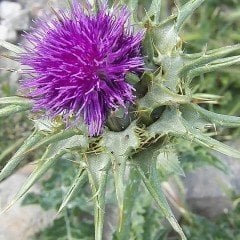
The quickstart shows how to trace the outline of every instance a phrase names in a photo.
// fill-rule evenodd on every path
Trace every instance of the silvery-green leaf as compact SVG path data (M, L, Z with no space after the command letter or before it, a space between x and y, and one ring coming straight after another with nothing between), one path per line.
M106 131L103 135L103 145L105 145L109 151L113 153L115 155L121 156L125 154L127 155L131 150L136 149L139 145L140 143L137 135L135 131L137 127L136 125L136 121L134 121L128 128L123 131L118 133L114 132Z
M39 119L33 120L35 128L39 131L48 132L53 132L55 128L55 125L50 119L46 118L41 118Z
M170 55L164 56L165 57L161 57L161 63L162 69L164 72L164 74L162 78L162 84L167 88L173 92L178 93L179 91L179 86L180 82L179 73L180 70L184 64L183 58L177 54L176 55L172 54L172 51L174 52L176 47L176 45L173 46L174 49L172 50L171 51ZM177 39L176 42L177 40L176 44L178 44L177 42L182 40Z
M139 192L139 188L141 180L137 172L134 168L131 168L130 171L128 180L127 184L125 188L122 213L121 211L120 213L119 228L119 232L117 233L118 239L124 240L125 239L130 239L131 222L131 218L132 212L136 198L138 197Z
M3 151L2 152L0 155L0 163L11 153L16 149L23 144L24 140L22 139L20 139L18 140L9 147Z
M188 17L190 17L193 13L205 0L191 0L187 2L179 11L176 24L176 29L179 30L181 30L180 29Z
M205 64L204 66L200 67L198 67L189 71L187 75L188 81L189 84L190 82L193 78L202 74L210 72L227 67L240 63L240 56L234 56L232 57L228 57L220 59L218 59L209 63L210 64Z
M161 10L161 4L162 0L152 0L152 2L148 11L147 15L151 18L153 15L154 17L154 22L158 23L160 18Z
M58 211L59 212L61 212L67 205L77 194L85 183L86 183L87 179L87 172L85 170L81 169L80 169L72 184L64 198L60 207Z
M33 148L29 150L32 151L40 147L45 146L49 144L52 144L56 142L70 138L78 134L79 138L85 138L80 136L82 135L79 135L79 131L78 131L75 129L67 129L65 130L60 131L62 132L52 133L48 134L47 136L34 146L33 147Z
M239 127L240 125L240 117L239 117L224 115L212 112L200 107L200 106L193 104L191 104L191 107L198 112L204 117L213 123L217 125L219 125L225 127Z
M19 106L21 105L11 105L7 106L3 108L0 109L0 117L5 117L15 113L22 112L30 109L31 107L32 106L25 105Z
M146 95L138 101L138 105L140 109L145 109L151 111L156 108L160 106L166 105L181 104L189 103L191 99L190 96L183 95L177 94L173 92L160 83L154 83L150 88L150 89Z
M66 139L61 140L50 145L50 149L48 146L48 151L46 151L42 158L44 161L44 158L49 158L53 156L59 152L60 151L64 151L77 148L80 150L85 149L88 147L88 141L87 137L80 135L75 135L71 137Z
M165 197L162 189L161 186L160 178L156 167L156 160L152 159L150 154L151 159L147 159L143 158L137 160L136 167L136 168L144 183L145 183L146 187L153 198L156 202L162 213L172 226L175 231L179 234L182 240L186 240L186 238L182 230L172 212ZM149 164L147 168L147 172L145 167L146 166L142 167L142 163L144 160L145 164ZM139 154L139 156L143 156L141 155Z
M209 60L214 60L221 57L225 57L230 54L233 53L238 52L240 49L240 44L236 44L234 45L226 46L219 48L206 51L206 50L203 51L199 53L193 53L189 54L183 53L181 54L184 59L186 59L186 62L190 61L189 62L201 59L202 58L208 58L206 59L212 58Z
M143 55L147 56L147 58L145 58L145 62L147 66L152 67L150 66L155 66L153 65L154 53L154 49L153 45L152 32L151 34L150 30L147 30L145 34L145 37L142 43L143 49Z
M217 151L222 153L231 157L240 158L240 151L237 150L212 138L203 133L199 130L195 128L195 127L188 124L187 121L183 120L185 126L187 131L187 134L183 136L186 139L193 142L197 143L201 145Z
M172 51L176 48L176 46L179 41L180 40L174 24L176 17L174 14L173 16L171 16L166 20L160 24L155 26L152 26L151 33L152 31L153 41L153 42L156 48L160 54L165 55L171 55Z
M220 59L223 57L225 57L239 50L240 50L240 44L235 44L237 45L223 47L221 48L212 50L205 53L199 54L193 54L193 56L189 55L183 55L183 57L190 58L190 60L187 60L185 65L182 68L179 74L181 76L182 76L187 73L191 70L193 70L196 68L201 67L205 65ZM195 56L198 57L195 59L191 59Z
M8 50L17 54L19 54L23 52L23 49L22 49L18 46L5 41L0 39L0 46Z
M166 148L161 141L150 146L149 148L138 153L133 156L133 165L136 169L139 175L142 179L146 187L153 198L155 200L163 215L169 222L177 233L180 235L182 240L187 240L182 230L174 216L169 206L161 186L161 179L159 173L159 171L157 167L158 161L157 157L159 152L166 151Z
M113 154L112 161L114 178L115 182L116 192L118 202L120 210L120 212L122 212L123 204L124 192L125 188L124 185L125 173L126 163L128 159L129 153L133 150L138 148L140 144L139 138L138 137L135 131L136 127L136 122L133 122L128 128L121 132L116 133L114 132L106 132L103 136L103 143L106 147L109 153Z
M14 105L18 105L22 106L20 105L26 106L24 105L29 106L33 105L32 104L32 101L29 99L22 97L15 96L13 97L6 97L0 98L0 105L9 105L9 104Z
M0 181L1 181L10 175L19 164L20 162L24 160L24 153L26 152L34 146L42 139L44 138L44 134L41 132L36 132L36 131L26 139L23 144L19 149L8 162L1 171L0 174Z
M156 158L156 161L158 172L159 170L162 176L177 175L185 176L184 172L181 166L179 161L178 156L174 150L175 149L170 148L166 148L155 152L154 154Z
M60 157L66 153L66 151L72 148L78 147L82 147L83 144L85 144L83 140L78 137L80 136L74 136L70 138L65 140L62 140L56 143L49 145L47 149L40 160L37 162L37 166L16 195L13 200L8 206L5 210L12 206L14 203L24 196L29 189L50 169L60 158Z
M15 204L19 199L23 197L32 186L49 170L65 152L62 150L54 154L52 154L51 153L52 157L45 159L43 160L45 161L40 161L37 166L31 174L26 181L9 205L3 210L5 211ZM51 149L51 148L52 147L48 148Z
M105 213L105 196L107 180L109 169L110 169L111 163L110 155L108 154L100 153L102 154L92 154L87 156L86 161L86 165L87 165L86 169L88 173L88 176L92 191L93 197L95 204L94 214L95 230L95 240L102 240L103 234L104 217Z
M180 108L181 114L182 112L182 117L186 119L189 125L190 125L196 129L198 129L203 132L207 130L206 129L210 127L210 128L214 126L208 121L198 112L194 109L190 107L190 104L187 104L181 107Z
M129 9L131 14L132 22L133 23L137 22L137 14L138 4L139 0L126 0L126 5L127 3L128 9Z
M156 122L149 126L147 130L151 137L152 136L161 135L165 135L170 134L178 136L178 135L182 135L186 133L186 129L182 122L181 113L178 109L173 107L171 108L169 107L163 112L161 117Z

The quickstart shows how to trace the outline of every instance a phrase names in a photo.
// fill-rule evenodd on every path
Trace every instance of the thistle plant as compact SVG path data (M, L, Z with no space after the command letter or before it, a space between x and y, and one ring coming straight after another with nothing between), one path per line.
M104 223L106 190L110 179L114 180L115 192L119 210L117 233L117 239L129 239L130 230L129 223L133 207L142 183L153 198L164 216L182 239L187 239L173 214L160 184L173 175L184 175L176 150L177 139L183 139L240 159L240 152L211 137L218 127L239 127L240 117L227 116L208 111L199 105L214 102L219 96L202 94L192 94L190 83L203 74L240 63L240 58L237 54L240 49L240 45L229 46L193 54L184 53L180 34L184 23L205 0L192 0L180 7L176 13L163 20L161 16L161 0L146 1L144 15L138 14L140 3L136 0L128 0L115 3L97 1L92 5L86 1L82 3L74 1L69 4L69 11L54 10L54 19L47 17L38 21L34 30L25 36L30 45L21 47L2 41L0 45L14 52L12 56L20 61L26 70L22 70L23 76L21 83L20 96L0 98L0 118L19 112L30 111L29 117L34 123L35 129L1 171L0 181L8 177L23 160L28 153L39 148L46 148L35 169L7 208L24 196L34 183L42 177L46 171L61 161L63 156L71 157L78 172L60 207L61 212L80 190L85 182L89 182L95 207L94 211L95 233L95 240L102 240Z

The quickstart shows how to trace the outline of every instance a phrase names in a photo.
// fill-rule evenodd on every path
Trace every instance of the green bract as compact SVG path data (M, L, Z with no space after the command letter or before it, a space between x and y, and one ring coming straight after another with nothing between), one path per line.
M88 137L86 130L82 127L65 130L61 121L49 122L45 120L35 120L35 129L32 135L27 138L23 144L2 170L0 174L0 182L9 176L29 152L41 147L46 147L46 151L38 162L35 169L10 205L22 197L39 178L65 154L72 156L78 169L78 173L62 203L59 212L69 203L88 179L92 192L92 199L95 204L95 240L102 240L105 208L105 195L109 177L114 179L117 199L119 208L119 223L117 237L122 240L130 239L129 221L134 201L138 196L139 186L142 181L155 201L162 213L182 239L186 238L171 210L161 187L161 181L171 175L184 175L174 144L176 138L181 138L236 158L240 158L240 152L210 137L209 130L215 131L216 127L238 127L240 123L240 118L218 114L206 110L197 104L200 98L202 103L208 103L216 100L216 95L192 94L191 89L191 83L196 76L240 63L240 56L236 55L240 49L240 45L229 46L218 49L192 54L184 53L179 33L186 19L202 4L205 0L192 0L180 8L177 13L161 21L161 0L153 0L144 18L139 19L137 15L138 7L138 0L127 0L121 2L128 5L132 13L131 18L138 28L146 29L145 38L143 44L143 53L145 57L146 70L140 77L132 74L127 75L127 81L135 86L138 97L133 108L133 117L126 116L119 111L110 116L104 132L99 138ZM0 98L0 117L31 109L32 104L30 100L19 97ZM0 45L18 54L22 50L15 46L0 40Z

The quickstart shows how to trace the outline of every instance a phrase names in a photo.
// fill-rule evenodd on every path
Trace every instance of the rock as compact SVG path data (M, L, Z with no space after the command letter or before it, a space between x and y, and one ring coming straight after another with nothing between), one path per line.
M226 174L219 170L211 166L208 166L197 169L195 171L187 173L185 179L183 179L186 189L186 200L192 211L199 214L207 217L211 219L216 217L231 210L233 207L232 201L228 193L229 191L240 195L240 165L239 161L233 158L223 155L219 153L214 153L215 157L216 156L226 164L229 168L229 174ZM240 141L232 142L227 144L230 145L239 150Z
M219 153L215 153L215 157L216 156L226 164L229 168L229 173L228 178L231 184L232 188L232 189L237 195L240 194L240 163L239 159L236 159L231 157L225 156ZM238 150L240 149L240 140L236 140L226 143L226 144Z
M11 27L0 24L0 39L3 40L13 42L17 39L17 35L16 31L11 28Z
M232 209L232 204L231 200L224 191L224 188L232 188L229 178L220 171L213 167L209 166L198 169L193 172L187 173L184 181L186 189L186 199L187 203L192 211L199 214L209 218L214 218L219 215L223 214L223 213Z
M0 27L0 39L13 42L16 41L17 37L17 31L29 30L29 23L30 22L29 17L29 12L26 10L22 10L22 6L18 3L14 2L4 1L0 3L0 16L1 20Z
M52 223L55 217L56 213L52 211L43 211L40 207L36 205L26 206L21 206L20 202L18 202L6 212L0 215L0 240L26 240L35 233ZM0 203L2 208L6 206L13 198L16 193L20 188L32 170L32 166L28 164L28 166L20 170L0 184ZM39 192L40 188L37 184L33 189L35 192Z
M68 8L68 3L67 1L51 0L52 1L46 0L42 0L38 1L34 0L18 0L18 1L24 8L30 12L31 17L36 18L36 17L40 17L47 14L47 15L52 14L53 14L53 11L50 9L52 8L56 10L60 9L58 8L64 9Z
M14 16L18 15L22 8L20 4L16 2L3 1L1 2L0 3L0 16L2 19L6 19L11 18Z
M28 11L24 10L24 11L19 12L19 14L14 16L14 17L10 19L10 23L12 26L12 28L18 31L28 30L30 26L30 20Z
M30 26L29 24L30 20L28 13L28 11L24 10L20 11L17 14L13 15L10 17L1 21L1 25L8 27L10 29L18 31L28 30Z

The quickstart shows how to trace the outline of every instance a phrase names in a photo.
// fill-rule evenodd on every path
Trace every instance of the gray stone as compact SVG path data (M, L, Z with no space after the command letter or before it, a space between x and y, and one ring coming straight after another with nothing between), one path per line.
M16 31L9 26L4 25L0 24L0 39L3 40L13 42L17 39L17 35Z
M11 18L10 19L10 23L12 26L12 28L18 31L28 30L30 26L30 24L29 26L30 20L29 16L28 11L24 10L25 11L20 11L19 14L16 15Z
M22 8L20 4L16 2L3 1L1 2L0 3L0 16L2 19L6 19L11 18L14 16L18 15Z
M220 160L228 166L229 174L226 174L219 170L211 166L208 166L197 169L195 171L187 173L185 179L183 179L186 189L186 200L193 212L198 213L205 216L209 218L213 218L229 211L233 208L231 197L229 196L229 192L233 192L236 194L240 194L240 165L239 160L223 155L219 153L214 153ZM237 149L239 149L240 143L239 141L227 143Z
M29 12L25 10L21 10L23 11L20 11L16 14L15 14L8 18L1 21L1 25L8 27L10 29L19 31L28 30L30 26L29 25L30 19L28 13Z
M236 194L240 194L240 163L239 159L235 159L231 157L227 156L225 156L219 153L215 153L216 156L226 164L229 168L229 173L228 177L231 184L233 190ZM237 140L225 143L232 147L238 150L240 150L240 139Z
M38 1L34 0L19 0L19 2L24 8L24 9L28 10L33 18L38 17L40 17L46 14L51 14L54 12L50 9L52 8L58 10L59 8L64 9L68 8L68 3L67 1L51 0L52 1L46 0L42 0Z
M213 167L208 166L203 168L198 169L193 172L187 173L184 181L186 189L186 200L192 211L199 214L210 218L214 218L219 215L223 213L232 209L232 204L231 200L227 195L224 189L231 189L232 187L229 178L220 171Z
M29 23L30 22L29 17L29 12L26 10L22 10L22 6L18 3L14 2L4 1L0 3L0 16L1 20L0 27L0 39L13 42L16 41L17 37L17 31L29 30Z
M35 233L52 223L56 215L56 213L52 211L44 212L40 207L36 205L26 206L21 206L20 202L16 202L9 210L4 213L0 215L0 240L26 240ZM20 170L0 184L0 205L2 210L11 201L16 193L21 187L32 170L32 166L28 164L28 166ZM33 189L35 192L39 192L41 190L37 184Z

